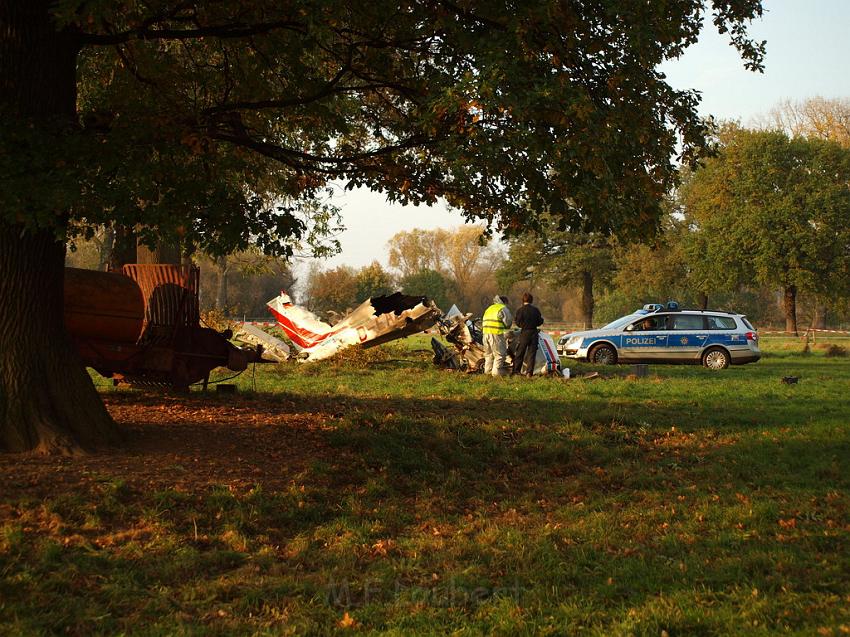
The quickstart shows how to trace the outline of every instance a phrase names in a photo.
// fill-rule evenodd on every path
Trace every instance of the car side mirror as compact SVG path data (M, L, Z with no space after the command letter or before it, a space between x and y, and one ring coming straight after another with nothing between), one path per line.
M634 325L630 325L625 328L626 333L627 332L629 332L634 331L635 327Z

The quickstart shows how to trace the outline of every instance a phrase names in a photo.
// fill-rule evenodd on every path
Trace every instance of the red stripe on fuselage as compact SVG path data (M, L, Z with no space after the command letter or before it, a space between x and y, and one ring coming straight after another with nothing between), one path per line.
M557 356L552 350L547 340L543 340L543 344L545 348L549 353L549 356L547 362L547 367L550 371L554 371L556 367Z
M304 349L309 349L316 346L330 337L342 330L332 330L323 334L318 334L295 324L291 319L269 307L277 322L287 335L295 344Z

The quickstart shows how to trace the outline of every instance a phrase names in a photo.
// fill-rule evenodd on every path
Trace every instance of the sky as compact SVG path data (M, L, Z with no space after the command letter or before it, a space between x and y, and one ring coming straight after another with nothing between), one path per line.
M764 0L765 16L751 25L750 33L756 40L767 40L766 68L763 75L747 71L736 51L708 22L698 43L688 49L682 57L661 67L671 85L676 89L694 88L702 93L700 115L737 120L746 126L786 98L795 101L819 95L828 98L850 96L850 75L847 65L850 60L850 0ZM388 203L382 195L363 190L347 192L339 189L332 202L341 208L346 231L339 236L343 252L321 263L325 268L344 264L359 267L376 260L386 267L386 242L397 232L417 228L455 227L464 224L460 212L448 210L445 206L424 207L402 206Z

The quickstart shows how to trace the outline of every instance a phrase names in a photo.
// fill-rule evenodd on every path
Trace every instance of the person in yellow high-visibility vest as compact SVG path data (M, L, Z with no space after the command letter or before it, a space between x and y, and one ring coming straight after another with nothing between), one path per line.
M482 324L484 352L485 358L484 373L499 376L507 375L509 371L506 366L505 361L507 350L507 334L513 320L510 310L507 306L507 297L496 295L492 304L484 312Z

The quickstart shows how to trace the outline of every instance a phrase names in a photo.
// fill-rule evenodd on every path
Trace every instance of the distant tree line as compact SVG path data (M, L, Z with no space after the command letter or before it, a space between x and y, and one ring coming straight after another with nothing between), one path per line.
M314 263L307 276L303 294L299 300L310 309L320 313L341 314L372 296L389 293L398 290L410 295L427 296L445 311L455 304L464 311L480 314L497 292L495 273L504 259L503 251L486 237L484 225L469 225L451 229L415 229L398 233L388 241L388 270L377 261L358 269L344 265L328 270Z

